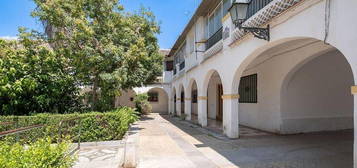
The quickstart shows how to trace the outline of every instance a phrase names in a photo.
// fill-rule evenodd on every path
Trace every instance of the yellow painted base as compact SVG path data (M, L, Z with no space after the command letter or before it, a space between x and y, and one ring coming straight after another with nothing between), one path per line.
M197 99L200 100L206 100L209 99L205 96L198 96Z
M351 88L351 92L353 95L357 95L357 86L352 86Z
M239 99L240 95L239 97L239 94L228 94L226 95L222 95L222 99Z

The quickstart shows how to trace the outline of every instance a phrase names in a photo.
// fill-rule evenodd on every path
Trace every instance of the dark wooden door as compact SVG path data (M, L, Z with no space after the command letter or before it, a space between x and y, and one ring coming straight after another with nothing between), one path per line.
M223 117L223 98L222 100L223 92L223 88L221 84L219 84L217 88L217 94L218 92L217 96L218 96L217 98L218 102L217 111L216 119L220 121L222 121Z
M176 109L176 104L177 98L175 93L174 98L174 115L176 115L177 114Z

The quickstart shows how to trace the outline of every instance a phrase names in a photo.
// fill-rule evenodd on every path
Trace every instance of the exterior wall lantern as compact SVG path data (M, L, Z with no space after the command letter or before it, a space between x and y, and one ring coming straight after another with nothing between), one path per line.
M270 30L269 24L266 28L252 27L246 27L241 25L247 20L248 5L249 7L250 1L251 0L235 0L229 10L231 17L233 23L237 28L242 29L246 32L249 32L253 34L256 38L263 39L269 41L270 41L270 33L269 28Z

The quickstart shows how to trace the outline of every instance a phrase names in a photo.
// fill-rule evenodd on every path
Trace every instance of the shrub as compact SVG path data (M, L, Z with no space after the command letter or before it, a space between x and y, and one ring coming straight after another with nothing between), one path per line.
M74 159L68 154L69 148L69 143L65 142L62 142L55 145L51 144L51 138L47 138L45 139L40 139L37 141L28 145L23 145L19 143L12 144L7 141L0 141L0 168L47 168L51 167L60 168L69 168L74 164Z
M148 96L145 92L144 94L139 94L135 96L134 101L136 109L140 114L147 114L151 112L152 108L148 100L149 97Z
M108 112L101 113L97 112L66 114L39 114L32 116L0 116L0 122L9 122L14 121L16 124L4 126L0 126L0 131L2 131L22 127L38 124L46 125L45 127L34 129L33 130L14 135L11 136L19 139L24 143L33 142L37 140L48 136L52 138L53 142L64 136L69 136L75 142L79 141L77 136L80 129L81 131L80 140L83 142L117 140L122 138L128 129L131 123L135 122L138 118L137 114L133 109L125 107ZM63 123L61 128L59 125L61 121L74 119L75 117L80 119Z

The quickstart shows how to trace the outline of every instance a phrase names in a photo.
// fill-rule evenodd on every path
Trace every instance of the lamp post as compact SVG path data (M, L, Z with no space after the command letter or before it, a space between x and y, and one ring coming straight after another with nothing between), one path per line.
M246 32L249 32L253 34L256 38L263 39L269 41L270 41L270 33L269 28L270 30L269 24L266 28L252 27L246 27L242 25L247 19L248 5L249 7L250 1L251 0L235 0L229 10L231 17L233 23L237 28L242 29Z

